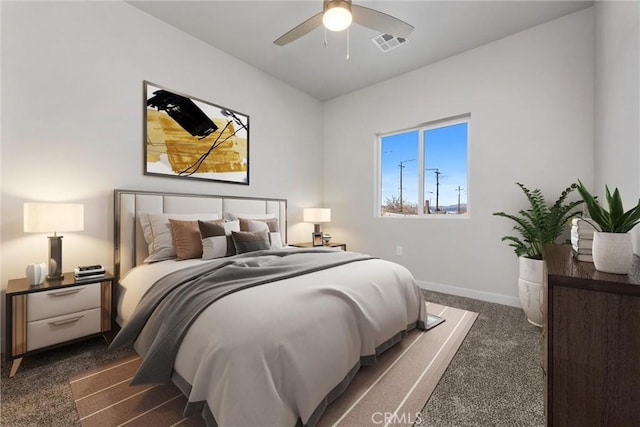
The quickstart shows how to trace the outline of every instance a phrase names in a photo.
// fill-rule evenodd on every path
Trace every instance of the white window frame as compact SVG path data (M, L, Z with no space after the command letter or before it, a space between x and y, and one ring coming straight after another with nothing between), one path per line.
M389 132L382 132L376 133L375 142L376 146L374 159L376 163L375 192L375 196L374 217L388 219L423 218L440 219L444 218L451 219L468 219L470 215L469 191L470 151L471 114L469 113L459 115L427 122L416 126ZM425 199L424 190L424 181L425 175L424 160L424 132L430 130L460 124L467 123L467 156L466 163L467 171L466 175L467 209L466 213L451 215L425 214L421 208L418 209L418 215L412 215L386 216L381 215L382 197L382 138L410 132L418 130L418 158L416 159L419 163L418 170L418 206L423 208Z

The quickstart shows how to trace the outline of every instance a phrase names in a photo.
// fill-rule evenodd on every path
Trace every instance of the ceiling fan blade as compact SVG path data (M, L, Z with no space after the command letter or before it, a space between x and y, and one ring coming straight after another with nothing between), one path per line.
M279 46L283 46L305 35L316 28L322 25L322 11L292 29L274 41L273 43Z
M353 21L368 28L397 37L407 38L414 28L413 26L399 19L385 13L372 9L354 4L351 4Z

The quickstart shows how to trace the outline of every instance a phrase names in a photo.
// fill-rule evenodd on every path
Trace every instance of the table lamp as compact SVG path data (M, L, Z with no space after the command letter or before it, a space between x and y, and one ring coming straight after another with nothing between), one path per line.
M62 269L62 236L57 235L58 232L75 231L82 231L84 227L84 204L54 203L24 203L24 232L35 232L40 233L49 232L53 232L53 236L48 236L49 242L49 273L46 280L60 280L63 278Z
M314 231L312 234L312 242L313 246L322 246L323 244L322 233L320 229L320 223L327 222L331 222L331 209L327 208L305 208L303 211L303 220L306 222L314 223Z

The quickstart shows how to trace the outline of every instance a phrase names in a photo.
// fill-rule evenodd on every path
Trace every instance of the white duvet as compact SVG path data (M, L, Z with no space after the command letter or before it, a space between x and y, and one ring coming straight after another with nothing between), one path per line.
M418 321L426 321L426 310L421 294L410 272L400 265L379 259L371 259L352 263L317 272L248 289L229 295L207 308L193 324L182 342L174 367L175 372L192 385L189 402L205 401L220 426L294 426L299 419L306 424L313 412L334 387L342 381L363 356L375 355L377 347ZM122 281L118 299L118 321L121 325L127 322L143 294L156 280L172 271L205 262L201 260L170 261L135 267Z

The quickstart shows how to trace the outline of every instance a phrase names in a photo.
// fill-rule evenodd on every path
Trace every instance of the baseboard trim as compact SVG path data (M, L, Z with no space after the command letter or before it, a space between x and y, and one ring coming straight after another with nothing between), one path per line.
M459 296L495 303L521 308L521 305L517 297L511 297L499 294L475 290L431 282L416 280L419 287L423 289Z

